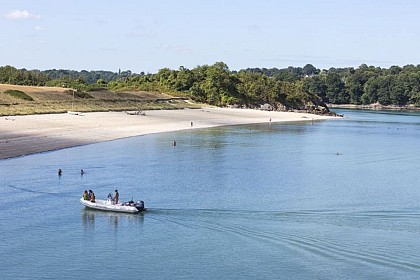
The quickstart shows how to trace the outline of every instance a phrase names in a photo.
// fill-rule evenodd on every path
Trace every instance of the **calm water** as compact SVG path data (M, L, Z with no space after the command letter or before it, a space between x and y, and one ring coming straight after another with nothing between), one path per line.
M416 113L398 113L340 110L346 119L309 123L249 125L159 134L132 138L0 161L1 192L4 198L0 202L0 279L7 279L319 279L420 279L420 115ZM114 214L83 209L78 200L84 189L93 189L99 198L104 198L117 187L122 200L143 199L150 210L142 215ZM64 171L60 179L57 175L58 167ZM83 177L79 174L81 167L87 172ZM178 142L175 148L170 145L174 139Z

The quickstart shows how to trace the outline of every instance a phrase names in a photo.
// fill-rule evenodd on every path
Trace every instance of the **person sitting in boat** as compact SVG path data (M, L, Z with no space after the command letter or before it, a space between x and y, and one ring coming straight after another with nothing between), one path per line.
M92 190L89 190L89 199L91 202L95 202L95 196Z
M119 194L117 189L116 188L114 195L114 204L118 204L119 198Z
M89 198L89 196L87 190L85 190L83 194L83 198L84 200L88 200Z
M90 199L91 202L94 203L96 202L94 193L92 192Z

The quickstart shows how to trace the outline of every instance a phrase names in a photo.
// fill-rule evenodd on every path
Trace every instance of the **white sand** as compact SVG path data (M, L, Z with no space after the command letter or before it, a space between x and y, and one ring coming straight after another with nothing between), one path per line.
M245 109L209 108L202 109L169 110L145 111L145 115L129 115L123 112L111 112L85 113L81 115L63 114L53 114L20 116L0 117L0 159L8 158L71 147L128 137L170 131L252 123L264 123L275 122L308 121L332 118L330 117L299 113L281 112L273 112Z

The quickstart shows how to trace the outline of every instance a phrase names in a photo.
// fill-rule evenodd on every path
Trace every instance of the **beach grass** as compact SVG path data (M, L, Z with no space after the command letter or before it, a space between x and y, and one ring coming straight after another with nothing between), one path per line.
M10 90L4 90L4 94L8 94L8 95L17 99L19 99L29 101L33 101L33 98L24 92L19 90L8 89Z
M84 112L129 111L156 110L181 109L188 108L200 108L201 105L192 103L185 99L162 93L144 92L113 92L105 90L94 91L89 93L79 92L74 92L70 89L43 87L35 87L6 85L2 84L0 87L0 116L25 115L55 113L64 113L70 111Z

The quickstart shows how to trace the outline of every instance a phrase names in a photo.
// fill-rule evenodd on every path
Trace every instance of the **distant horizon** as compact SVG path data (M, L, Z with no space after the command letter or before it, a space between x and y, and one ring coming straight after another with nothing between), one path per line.
M420 37L420 19L417 14L420 9L420 2L413 0L334 1L330 0L313 1L309 0L291 1L262 0L257 2L249 0L177 1L158 0L154 1L126 0L116 2L95 0L69 2L41 0L3 0L0 9L0 35L3 39L0 43L0 65L12 65L17 68L46 70L53 69L72 69L79 71L86 69L103 69L108 72L126 68L136 73L155 73L162 68L177 69L181 66L191 69L201 65L210 65L222 60L233 71L249 68L273 68L302 67L306 64L311 64L320 69L357 67L363 64L384 68L420 63L420 53L418 49Z
M388 67L383 67L375 65L371 65L364 63L361 64L356 67L351 66L341 67L320 68L312 64L308 63L302 66L288 66L283 68L275 67L248 67L240 69L232 69L228 66L230 71L239 71L249 69L277 69L281 70L286 69L290 67L297 68L302 68L308 64L313 66L317 69L323 71L327 71L333 68L336 69L344 69L351 68L356 69L363 65L367 65L368 67L372 67L384 69L388 69L392 67L398 67L403 68L403 67L411 65L415 67L420 66L420 64L392 65ZM0 65L0 67L10 66L20 70L24 69L28 71L44 71L55 70L74 71L78 72L85 71L89 72L94 71L101 71L108 72L117 73L121 70L121 72L129 71L135 74L139 74L143 72L146 74L154 74L158 73L159 69L155 72L147 72L143 71L137 72L130 69L118 69L116 71L103 69L81 69L79 70L75 69L61 68L41 69L33 68L35 69L30 69L26 67L17 67L13 65ZM180 67L184 67L190 70L200 66L205 66L203 65L198 65L192 68L188 68L182 65L175 69L167 67L160 68L162 69L167 68L171 70L179 70ZM206 65L210 66L214 64L207 64Z

